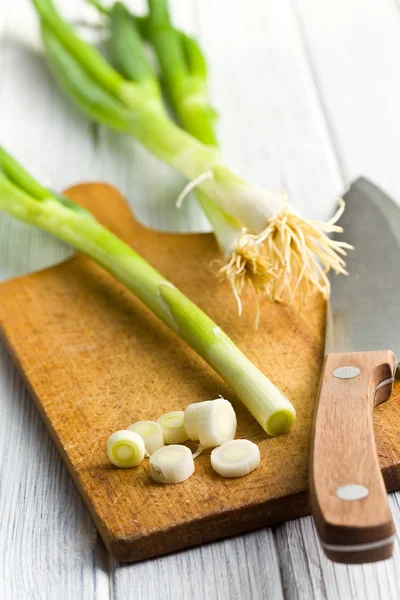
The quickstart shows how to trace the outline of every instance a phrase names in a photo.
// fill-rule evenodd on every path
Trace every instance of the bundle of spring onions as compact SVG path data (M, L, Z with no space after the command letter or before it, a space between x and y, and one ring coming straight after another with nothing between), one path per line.
M149 14L147 18L135 19L120 1L107 11L97 0L91 2L109 15L112 51L116 69L93 47L80 38L69 24L64 21L50 0L32 0L40 19L42 36L51 70L62 88L90 118L137 139L151 152L185 175L190 182L186 191L196 186L200 202L212 225L226 261L220 272L231 284L241 310L240 296L249 284L272 300L289 303L295 299L304 304L310 292L319 289L325 296L329 296L329 283L326 273L331 269L344 275L347 244L329 239L329 232L342 230L335 224L344 208L342 200L336 216L326 223L306 220L289 204L284 194L269 192L241 178L225 166L217 146L214 130L216 113L209 105L207 97L207 71L204 58L195 40L176 30L171 23L166 0L148 0ZM173 108L183 128L176 125L169 116L164 105L158 81L144 51L144 39L149 41L155 50L160 64L162 80Z
M272 384L242 353L222 330L203 312L125 243L97 222L92 214L70 200L45 188L23 169L21 165L4 150L0 148L0 209L21 221L35 225L55 235L90 257L113 275L142 301L147 307L196 351L228 384L268 434L277 435L287 432L295 418L295 411L292 405L277 387Z

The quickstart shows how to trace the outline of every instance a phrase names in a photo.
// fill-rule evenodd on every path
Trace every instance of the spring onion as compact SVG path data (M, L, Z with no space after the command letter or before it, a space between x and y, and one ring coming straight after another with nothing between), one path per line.
M112 434L108 440L107 449L108 456L111 462L116 466L122 468L129 468L137 466L143 461L145 454L145 445L143 439L138 434L128 430L121 430Z
M167 444L179 444L188 440L189 438L184 426L184 411L172 411L161 416L157 421L162 430L164 441Z
M129 426L128 430L132 431L137 434L143 439L145 446L146 451L149 456L159 449L164 446L164 442L163 433L161 426L156 422L147 420L142 420L144 421L139 421Z
M150 456L150 474L153 480L157 482L170 484L183 482L193 474L195 469L192 453L188 447L181 445L170 445L160 449Z
M187 433L192 440L199 440L201 448L209 448L217 446L235 437L237 421L235 412L230 402L222 398L214 400L194 403L189 405L186 409L184 415L184 422Z
M157 56L163 83L171 106L181 126L203 144L217 148L218 144L215 129L218 114L208 101L207 63L198 43L192 38L175 29L169 17L167 3L149 0L149 12L145 29L141 28L142 35L153 47ZM241 267L235 269L236 275L232 278L228 269L232 259L235 263L241 241L244 226L215 203L200 189L196 189L197 198L212 227L221 252L228 263L219 270L221 279L227 278L230 282L238 303L240 314L242 309L240 296L249 281L257 291L265 291L259 286L260 278L255 276L259 268L254 261L248 261L241 277L237 273ZM111 43L115 39L111 34ZM130 61L135 61L131 54Z
M205 401L203 402L199 402L193 403L187 406L184 412L184 426L187 433L190 439L194 441L199 441L198 422L198 415L200 406L213 401Z
M344 208L342 201L334 218L327 222L308 221L296 212L283 194L269 192L239 177L224 165L219 151L209 138L205 144L179 127L172 121L164 107L158 83L146 61L146 55L140 50L141 34L134 19L118 21L129 41L115 45L121 70L121 54L126 52L123 62L125 66L131 61L129 79L118 72L91 46L81 39L57 12L51 0L32 0L40 18L42 35L50 67L59 83L89 117L116 130L133 136L151 152L184 174L202 192L204 203L209 205L207 215L214 210L216 220L221 219L217 237L225 248L226 262L223 274L230 282L238 300L249 282L258 290L276 301L291 302L295 297L304 303L310 290L319 289L326 297L329 293L328 269L344 274L347 244L329 239L328 234L333 231L341 231L336 222ZM210 109L208 119L204 118L204 67L194 46L185 46L184 63L178 50L183 39L170 24L166 0L150 0L150 36L165 73L169 73L166 85L183 122L188 129L196 129L195 135L201 137L214 113ZM203 76L190 78L193 87L188 95L184 92L187 79L181 77L184 68ZM124 12L121 3L117 3L120 18Z
M229 441L214 449L211 454L211 463L212 467L216 472L225 477L240 477L248 474L259 466L260 462L260 454L258 446L249 440L239 439Z
M237 421L235 412L230 402L222 398L220 398L207 403L203 403L198 412L198 429L200 445L204 448L209 448L217 446L227 441L234 439L236 432Z
M162 322L173 330L197 352L228 384L269 435L279 435L289 430L295 418L294 407L278 388L264 376L213 321L171 283L153 268L129 246L95 220L91 214L70 200L43 187L30 176L5 150L0 148L0 209L21 221L35 225L53 234L90 257L113 275L145 304Z

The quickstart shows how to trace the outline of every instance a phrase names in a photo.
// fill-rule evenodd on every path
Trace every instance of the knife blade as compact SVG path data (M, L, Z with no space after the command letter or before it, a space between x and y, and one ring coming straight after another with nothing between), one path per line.
M400 358L400 336L396 326L396 317L400 316L400 208L381 190L365 178L355 181L345 196L346 208L339 224L344 228L343 238L355 248L349 252L347 263L348 277L334 275L330 278L331 294L328 306L326 337L326 355L321 376L314 426L310 468L310 495L312 510L324 552L332 561L348 563L363 563L386 559L392 555L395 531L376 450L373 429L373 407L390 397L393 385L396 361L395 354Z

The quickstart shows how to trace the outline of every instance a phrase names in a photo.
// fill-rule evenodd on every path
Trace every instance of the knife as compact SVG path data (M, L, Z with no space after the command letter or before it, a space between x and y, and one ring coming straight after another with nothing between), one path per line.
M313 515L324 552L333 561L353 564L371 562L388 558L392 555L395 530L376 450L373 428L373 408L391 396L396 367L395 353L400 358L400 214L400 208L382 191L366 179L362 178L356 181L345 195L346 209L340 221L344 231L343 238L355 247L349 253L347 263L348 277L332 275L331 280L331 294L328 308L326 338L326 354L321 377L315 418L311 456L310 481L310 497Z

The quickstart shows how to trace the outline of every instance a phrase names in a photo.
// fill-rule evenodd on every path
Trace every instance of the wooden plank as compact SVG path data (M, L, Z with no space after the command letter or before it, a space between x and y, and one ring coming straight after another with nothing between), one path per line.
M95 156L95 147L90 124L71 104L56 87L41 54L41 45L38 35L38 23L32 6L21 0L16 0L8 4L6 30L2 47L3 75L0 85L0 102L1 106L0 119L1 143L12 152L35 173L55 188L59 190L77 180L97 179L101 177L100 165ZM77 0L73 1L70 8L77 4Z
M399 20L393 3L389 1L378 2L340 1L333 3L323 0L295 0L293 3L309 64L340 164L347 182L363 173L373 179L395 197L399 197L400 182L396 162L399 145L398 111L399 89L392 77L399 41ZM396 545L393 559L384 563L350 568L327 561L320 550L312 520L308 518L285 524L277 528L277 539L287 596L291 598L308 598L312 597L337 599L346 598L394 598L399 596L399 551ZM400 518L399 495L394 493L390 498L392 512L398 531ZM390 88L390 95L383 91Z
M340 185L335 183L338 179L348 184L349 178L348 168L336 146L335 131L320 97L321 91L308 61L307 49L295 23L296 17L287 2L271 3L252 3L252 9L244 11L240 3L230 2L228 15L222 3L203 1L198 4L202 39L211 58L212 90L216 105L222 106L221 138L231 162L236 162L238 168L271 187L293 182L290 191L296 195L299 179L294 170L298 167L302 174L299 205L310 214L324 217L329 206L327 199L332 198ZM284 539L278 545L286 598L325 598L326 593L320 567L313 558L317 542L310 519L301 520L302 530L297 520L278 527ZM356 26L355 21L367 12L365 4L359 2L357 11L352 9L352 3L340 2L340 15L335 19L337 2L300 2L307 23L312 23L316 43L313 49L313 56L318 57L328 48L331 52L331 62L321 67L328 85L332 80L343 72L344 64L335 71L333 67L338 51L347 65L349 59L346 46L338 43L346 16L352 10L354 26L345 35L355 46L360 35L369 35L371 27ZM350 588L350 571L333 565L320 555L325 570L329 564L331 576L326 585L329 589L337 587L344 591L338 598L358 598L357 587L353 579L352 594L347 593ZM354 91L348 92L348 81L345 85L330 87L324 98L336 98L336 105L348 106ZM363 103L372 82L366 74L365 96L353 104L355 113ZM384 568L379 565L379 581L383 587L391 581ZM393 81L393 76L386 73L386 78L376 89L376 96ZM374 144L366 141L365 135L359 138L364 153L373 149ZM360 51L360 67L368 73L371 61L363 61ZM396 51L390 58L390 73L395 73ZM332 176L326 166L326 156L333 158ZM373 579L374 567L365 567L364 573ZM380 117L376 114L371 127L379 127ZM314 146L318 155L309 160L310 149ZM276 177L268 171L268 163L277 169ZM382 31L379 44L386 44L386 33ZM380 10L381 2L370 2L376 11ZM392 27L397 27L397 19L391 13ZM398 520L399 512L393 503L394 517ZM363 47L368 53L372 52L366 40ZM243 106L238 120L237 105ZM273 123L269 123L269 114L274 116ZM315 209L321 198L320 212ZM313 121L316 114L318 125L317 129ZM309 166L319 166L314 173ZM380 183L387 187L387 177ZM320 21L327 26L323 29L319 27ZM398 152L393 152L394 161Z
M358 598L368 600L383 600L400 597L400 575L399 566L400 562L399 539L398 534L393 559L378 563L361 566L356 564L351 566L334 564L326 558L321 549L313 522L309 516L298 520L283 524L275 529L277 548L279 553L282 578L286 598L302 600L313 598L332 600L354 599ZM399 494L390 494L389 500L397 531L400 531L400 517Z
M2 597L11 598L57 597L62 589L64 599L96 597L98 589L98 578L95 571L97 561L96 554L97 533L50 438L42 420L38 414L19 376L6 353L5 349L0 347L0 401L2 416L0 423L0 467L2 475L2 484L0 488L1 521L0 551L3 557L0 588Z
M48 73L41 56L35 53L40 46L37 35L37 25L32 8L23 0L0 4L9 17L0 19L0 26L5 33L1 41L0 116L1 142L12 151L39 176L58 190L74 180L103 178L122 184L144 221L156 227L188 228L190 222L201 229L208 228L205 219L199 220L199 211L191 200L177 215L173 206L174 199L184 185L183 179L169 171L168 176L172 189L169 202L160 204L158 198L166 192L162 179L157 179L158 184L150 185L146 174L152 169L147 154L127 139L95 127L88 123L57 89ZM27 540L17 539L11 547L20 559L9 566L9 570L3 579L4 589L16 591L14 597L26 596L21 589L20 573L27 569L30 591L46 590L44 574L48 591L55 590L59 561L48 560L46 556L59 556L59 550L52 545L58 541L58 536L71 542L64 546L63 587L66 598L82 591L82 597L106 597L109 583L101 562L107 564L97 544L95 557L89 552L81 552L82 582L77 581L75 559L71 560L69 554L74 555L74 538L69 537L70 527L57 508L65 503L81 503L67 475L68 488L60 498L55 499L51 481L56 476L55 464L61 465L58 454L43 473L43 460L36 466L20 461L20 454L15 454L1 463L4 481L18 469L22 478L27 477L24 468L31 473L36 488L37 506L29 493L26 497L27 508L37 532L34 542L40 550L36 554ZM69 253L63 245L44 233L18 223L4 215L0 215L0 234L1 278L5 279L42 268L63 260ZM59 521L54 526L55 537L49 542L46 527L36 515L45 499L52 505ZM13 418L19 428L42 426L42 435L54 454L54 449L35 410L27 419L26 413L14 411ZM2 522L3 539L11 539L16 521L19 517L18 509L5 502L5 511L10 519ZM4 385L10 386L10 379L17 377L3 350L2 359ZM69 2L67 9L71 18L80 11L83 3ZM19 385L12 400L14 406L19 406L19 398L24 388ZM8 431L8 441L13 445L13 428ZM47 564L46 573L38 568L39 563ZM25 134L29 122L29 135ZM149 194L143 192L149 187Z
M267 597L272 600L284 599L277 556L273 535L269 528L261 531L192 549L183 553L179 553L132 565L119 567L117 562L112 560L113 584L113 591L116 598L128 598L134 591L136 600L158 599L162 597L166 600L225 600L255 600Z
M116 598L123 598L129 596L134 588L139 600L156 599L162 596L174 600L184 599L199 600L207 597L211 600L237 599L242 600L262 598L267 590L270 598L277 599L282 597L279 568L272 530L265 530L214 544L210 544L184 552L129 566L125 565L121 566L115 559L111 560L113 593ZM179 175L172 175L166 166L164 167L168 177L167 183L174 178L177 182L167 194L162 188L154 190L155 182L141 178L141 195L146 196L150 194L155 198L154 208L149 217L136 211L136 215L153 225L167 227L176 216L173 200L183 182ZM176 24L189 33L196 33L196 18L193 1L184 3L176 0L170 3ZM187 230L188 226L197 231L209 229L203 215L199 214L191 196L183 207L186 212L179 211L181 230ZM165 217L158 212L157 193L167 199L167 206L163 210L167 213ZM127 198L132 197L128 182L124 187ZM114 167L117 171L121 170L121 160ZM160 177L157 184L163 187L165 181ZM133 3L136 9L143 8Z
M2 417L0 421L0 467L2 483L0 487L1 522L0 552L3 557L0 590L1 597L12 599L62 596L66 599L108 597L108 576L104 577L104 564L96 530L49 436L47 431L5 349L0 347L0 404ZM87 152L91 144L85 121L77 115L75 132L63 114L63 100L54 96L55 90L40 57L35 54L35 33L37 29L32 7L23 0L0 3L0 120L1 142L57 188L75 177L78 171L89 173L88 165L95 155ZM45 233L12 220L0 213L0 281L54 264L70 256L71 250ZM82 155L76 152L76 146L81 149Z
M397 58L400 52L400 19L399 4L391 0L375 0L367 2L360 0L339 0L333 3L328 0L293 0L314 76L319 89L326 116L329 120L336 147L350 180L364 174L400 202L400 178L398 166L398 158L400 141L400 83L394 75L398 67Z
M288 0L277 2L253 1L246 11L241 0L230 0L228 9L222 0L202 0L196 3L200 35L210 63L212 97L216 107L221 113L219 133L226 160L245 176L273 190L283 187L288 193L290 201L303 213L314 218L324 218L331 214L335 198L343 192L343 180L331 142L330 135L309 68L304 50Z

